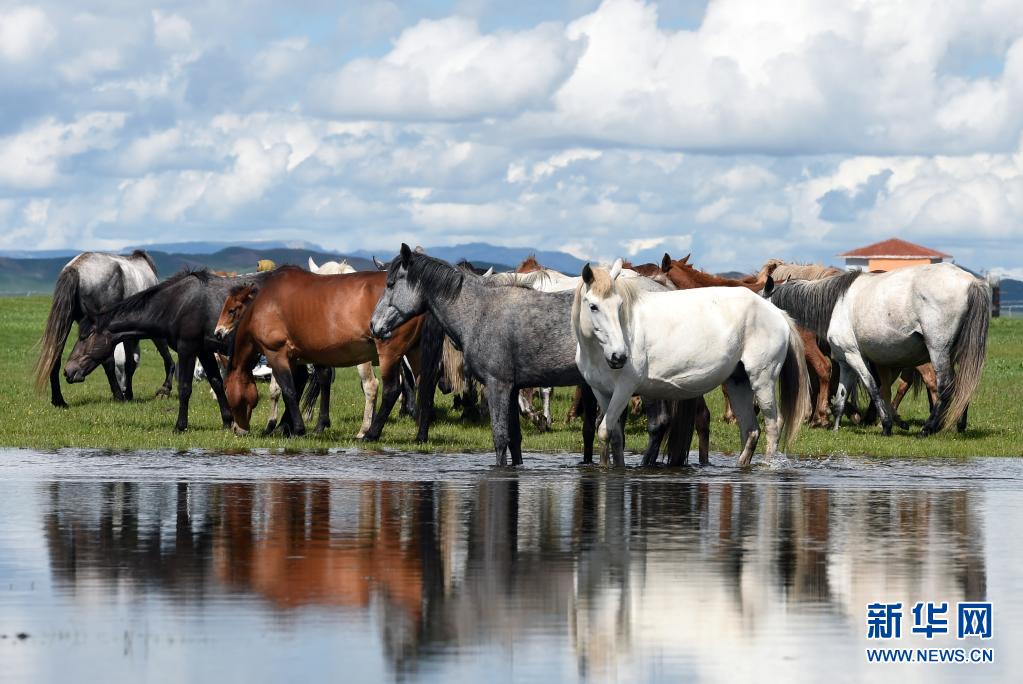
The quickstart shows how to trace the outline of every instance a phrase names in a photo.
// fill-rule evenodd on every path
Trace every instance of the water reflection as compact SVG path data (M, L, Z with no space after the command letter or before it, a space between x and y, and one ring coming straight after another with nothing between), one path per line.
M812 638L833 631L835 648L863 641L863 605L881 599L962 601L986 598L987 577L980 491L844 490L790 482L688 482L677 479L585 474L552 480L509 474L464 481L426 482L276 481L221 483L56 482L40 486L44 532L53 580L59 592L104 592L109 598L155 591L169 597L178 610L200 610L211 600L259 601L273 608L284 630L295 614L312 608L371 616L381 649L395 674L416 671L426 663L487 644L512 644L531 637L547 638L551 648L568 650L578 675L604 674L652 654L700 668L701 653L726 653L761 640L784 651L782 622L813 618Z

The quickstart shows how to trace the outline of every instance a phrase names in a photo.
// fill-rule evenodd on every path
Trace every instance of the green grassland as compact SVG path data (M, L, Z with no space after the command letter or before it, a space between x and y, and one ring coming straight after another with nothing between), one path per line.
M49 305L49 297L0 297L0 375L4 383L0 409L0 445L46 449L77 447L124 449L169 448L241 451L266 448L298 450L361 446L354 436L361 421L363 400L355 369L340 369L332 397L332 427L323 434L291 439L250 435L241 438L221 428L215 402L205 381L194 384L188 432L181 434L171 432L177 411L176 386L174 399L157 399L152 396L162 380L162 363L150 342L143 342L141 364L134 381L136 400L125 404L112 401L102 369L96 371L82 384L63 387L70 409L58 410L49 405L48 396L35 393L31 372ZM927 414L926 397L907 397L900 414L911 423L909 433L896 428L892 437L882 437L877 426L853 426L845 423L837 434L829 430L804 428L790 453L811 455L852 454L907 457L920 456L1023 455L1023 319L994 319L991 324L987 363L981 385L971 407L969 430L963 435L947 432L924 439L914 437ZM411 418L390 419L382 440L370 448L420 452L489 452L492 448L489 424L468 424L458 421L449 397L438 394L438 417L426 446L414 443L415 426ZM555 429L543 434L524 422L524 450L532 452L581 452L579 424L567 426L564 421L572 390L560 387L554 395ZM707 396L713 413L712 450L729 453L738 451L737 429L720 421L723 405L720 391ZM640 452L645 442L645 421L634 417L628 426L627 449ZM256 410L253 426L264 423L269 410L265 386L261 386L263 398Z

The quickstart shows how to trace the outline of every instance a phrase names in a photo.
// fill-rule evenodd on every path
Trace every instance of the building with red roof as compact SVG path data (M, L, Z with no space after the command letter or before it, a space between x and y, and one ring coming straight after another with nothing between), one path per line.
M852 270L879 271L889 271L904 267L934 263L952 260L952 256L929 248L896 238L886 240L848 251L838 255L845 259L847 269Z

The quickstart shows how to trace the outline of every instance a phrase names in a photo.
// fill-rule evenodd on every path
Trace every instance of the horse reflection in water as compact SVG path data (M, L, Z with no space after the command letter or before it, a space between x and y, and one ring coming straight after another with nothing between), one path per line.
M779 616L814 615L862 639L864 605L882 599L962 601L986 599L986 570L977 491L831 490L794 481L727 483L607 477L590 474L553 482L518 474L467 481L435 482L365 482L326 481L211 484L97 484L62 482L45 489L44 526L55 583L65 588L109 593L110 597L138 583L189 606L224 594L253 596L288 616L309 606L328 606L376 618L382 649L396 672L414 671L421 662L488 644L511 644L538 637L572 645L580 675L623 672L646 654L659 653L700 663L768 639ZM733 664L736 677L756 675L753 661Z

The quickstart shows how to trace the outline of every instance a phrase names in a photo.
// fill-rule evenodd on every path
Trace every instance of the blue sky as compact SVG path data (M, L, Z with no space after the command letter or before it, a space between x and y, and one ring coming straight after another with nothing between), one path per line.
M118 248L128 244L190 240L304 239L337 249L394 251L401 240L432 246L476 240L567 251L589 259L694 252L693 261L712 270L752 269L769 257L832 261L843 250L896 235L949 252L967 267L1023 273L1023 17L1016 2L968 0L836 3L798 0L491 2L487 0L335 3L318 0L148 3L138 0L23 3L0 2L0 249Z

